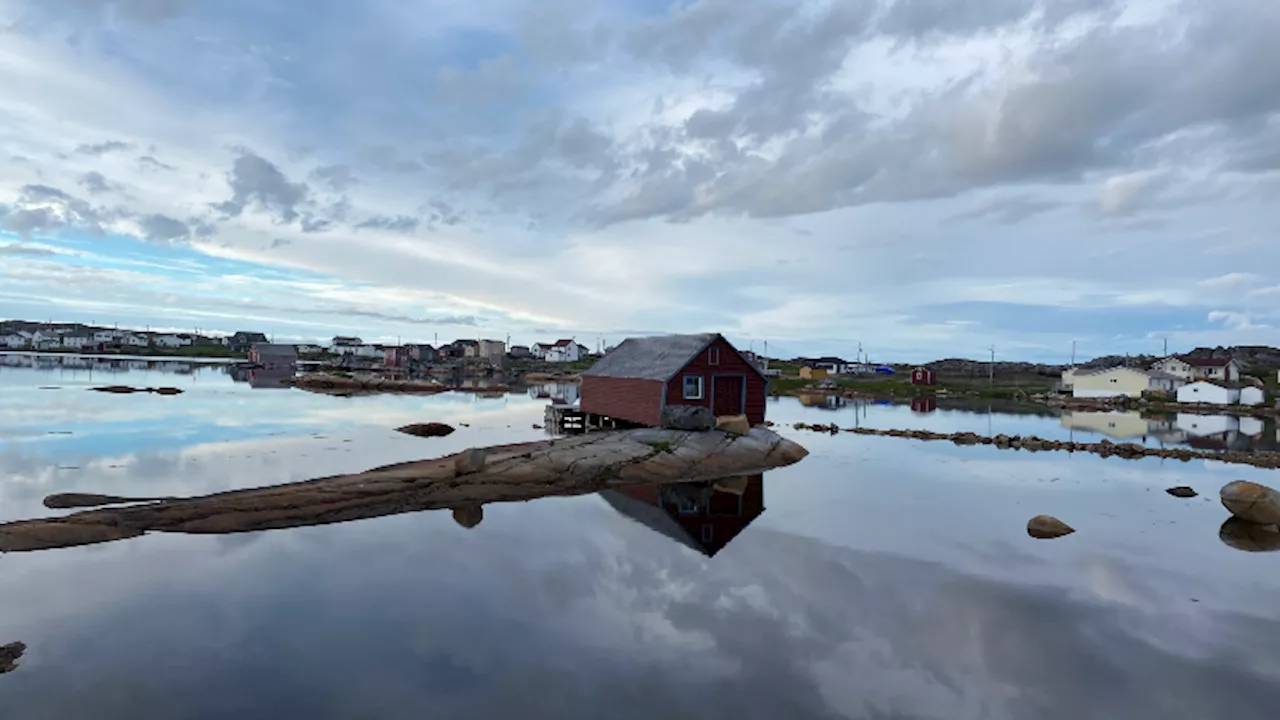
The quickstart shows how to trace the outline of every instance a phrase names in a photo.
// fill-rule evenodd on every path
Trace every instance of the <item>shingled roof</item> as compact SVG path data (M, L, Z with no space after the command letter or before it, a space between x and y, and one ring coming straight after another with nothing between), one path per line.
M653 336L627 339L608 353L581 375L585 376L654 380L663 381L670 379L720 336L714 332L701 334Z

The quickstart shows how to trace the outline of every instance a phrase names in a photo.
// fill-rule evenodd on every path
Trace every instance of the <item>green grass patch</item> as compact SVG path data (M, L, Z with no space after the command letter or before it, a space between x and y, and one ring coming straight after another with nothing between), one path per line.
M657 453L672 453L672 448L669 441L646 442L646 444L653 448Z

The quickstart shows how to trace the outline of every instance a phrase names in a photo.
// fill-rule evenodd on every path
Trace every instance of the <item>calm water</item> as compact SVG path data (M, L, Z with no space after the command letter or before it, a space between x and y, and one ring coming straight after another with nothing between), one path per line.
M576 718L1274 718L1280 695L1280 553L1240 553L1217 539L1226 513L1214 499L1171 499L1162 489L1184 483L1211 497L1232 478L1280 484L1275 472L1209 462L1135 461L791 431L813 453L800 464L765 475L764 512L712 558L623 515L598 495L487 506L482 524L465 530L445 512L425 512L323 527L215 537L157 534L112 544L0 557L0 644L18 639L30 646L20 668L0 677L0 718L495 717ZM0 367L0 520L50 516L40 500L49 493L195 494L327 475L484 445L539 438L544 400L524 393L491 399L470 396L334 398L236 381L222 368L92 370ZM953 428L1048 436L1060 418L911 412L908 407L872 406L857 421L887 427ZM854 424L852 410L822 411L783 398L768 406L771 420ZM1054 513L1080 530L1057 541L1033 541L1024 534L1028 517ZM183 396L104 396L84 389L100 383L182 386ZM417 439L391 429L417 420L469 424L447 438Z

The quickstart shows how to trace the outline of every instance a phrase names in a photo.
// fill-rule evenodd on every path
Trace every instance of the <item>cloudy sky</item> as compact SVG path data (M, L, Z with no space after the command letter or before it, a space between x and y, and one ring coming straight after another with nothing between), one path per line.
M636 333L719 330L744 346L769 341L773 354L854 353L860 341L875 358L911 360L960 355L1064 361L1074 339L1083 355L1185 349L1204 344L1280 343L1280 73L1280 4L1270 0L627 0L605 4L594 0L307 0L0 0L0 316L218 330L259 329L283 338L326 338L338 333L407 341L487 336L530 342L571 335L590 346Z

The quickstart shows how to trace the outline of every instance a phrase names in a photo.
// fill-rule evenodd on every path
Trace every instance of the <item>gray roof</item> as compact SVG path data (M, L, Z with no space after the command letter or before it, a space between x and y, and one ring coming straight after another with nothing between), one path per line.
M675 375L718 337L716 333L656 336L626 339L581 375L586 376L640 379L666 381Z
M610 506L626 517L645 526L654 531L704 555L712 554L692 537L685 528L678 523L663 509L614 490L606 490L598 493Z

